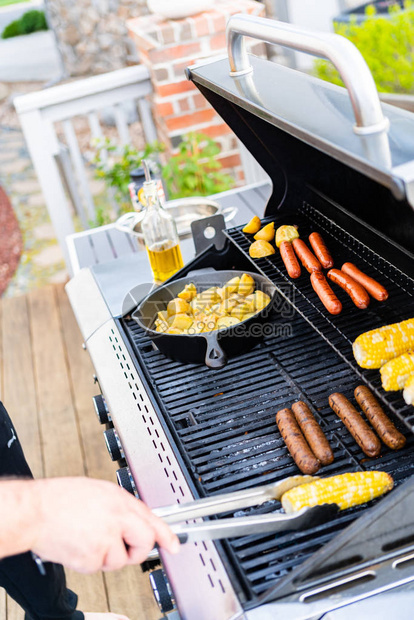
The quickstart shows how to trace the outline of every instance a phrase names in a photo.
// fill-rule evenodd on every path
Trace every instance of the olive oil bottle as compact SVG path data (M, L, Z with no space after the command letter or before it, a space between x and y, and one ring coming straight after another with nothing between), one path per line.
M150 180L149 171L145 161L143 161L144 168L146 172L147 181L144 182L143 188L146 204L145 214L141 222L141 227L145 242L154 279L163 282L184 266L175 222L171 215L161 206L158 195L157 185L155 181Z

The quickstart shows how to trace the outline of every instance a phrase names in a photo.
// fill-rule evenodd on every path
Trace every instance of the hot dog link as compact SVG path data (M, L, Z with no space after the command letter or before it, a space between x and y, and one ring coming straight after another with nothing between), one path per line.
M363 309L367 308L370 302L369 296L366 290L350 276L337 269L331 269L327 274L328 278L337 284L348 293L354 303L358 308Z
M324 433L306 403L299 401L291 405L291 409L311 449L318 460L324 465L332 463L334 459L334 455L327 439Z
M332 314L339 314L342 309L342 305L338 298L337 298L322 272L316 271L311 274L310 278L312 286L314 290L327 310Z
M333 259L326 245L324 240L320 234L314 231L309 237L309 241L314 252L321 264L326 270L333 267L334 263Z
M364 287L373 298L379 301L385 301L388 297L388 292L384 286L383 286L374 279L370 277L358 269L353 263L347 262L342 266L341 271L342 271L350 276L357 282Z
M291 410L287 408L285 408L277 412L276 417L276 422L282 437L290 453L299 469L306 474L313 474L320 469L320 464L318 459L314 456L301 431Z
M369 427L355 408L343 394L338 393L334 393L329 396L329 405L342 421L345 425L358 444L367 456L374 457L379 455L381 447L379 439Z
M306 268L309 273L311 273L314 271L322 271L322 266L318 260L306 245L302 239L297 238L292 241L292 244L296 254L304 267Z
M279 249L280 249L281 256L289 276L292 278L298 278L301 274L301 269L293 249L291 242L283 241L280 245Z
M366 386L360 385L355 389L354 394L356 400L382 441L389 447L394 450L402 448L406 442L406 438L397 429L385 413L377 400L372 393Z

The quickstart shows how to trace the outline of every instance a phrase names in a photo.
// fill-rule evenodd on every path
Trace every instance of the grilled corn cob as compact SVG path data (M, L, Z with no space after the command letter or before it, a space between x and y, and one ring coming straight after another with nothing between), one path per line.
M414 318L393 324L387 325L377 329L366 332L357 337L353 345L353 350L354 356L358 364L364 368L379 368L392 359L414 348Z
M403 395L405 402L409 405L413 405L414 403L414 373L409 376L409 377L405 383L404 388Z
M382 366L380 370L382 386L386 391L390 391L403 389L406 382L409 377L414 371L414 351L409 351L391 360Z
M336 503L341 510L364 503L381 495L393 488L393 479L388 473L377 471L348 473L318 480L292 488L282 495L281 503L287 514L298 511L304 507Z

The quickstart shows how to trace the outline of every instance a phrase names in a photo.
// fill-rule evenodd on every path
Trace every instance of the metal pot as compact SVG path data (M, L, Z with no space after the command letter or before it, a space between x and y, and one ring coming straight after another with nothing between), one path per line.
M238 211L237 207L230 207L222 209L220 204L213 200L202 197L189 197L166 202L164 207L172 216L176 223L179 237L184 237L191 234L191 222L200 219L221 213L227 223L232 220ZM141 223L145 210L137 213L133 212L124 214L116 221L115 225L118 230L132 234L142 240Z
M262 330L254 327L262 324L272 308L276 289L275 285L266 277L256 273L232 270L224 271L209 270L208 272L199 273L195 272L191 275L168 283L158 288L142 300L132 316L144 330L161 352L168 357L181 362L204 363L210 368L215 369L223 368L227 362L227 357L246 352L258 343L262 337ZM268 294L271 298L271 303L265 308L249 319L229 328L198 334L167 334L156 332L154 328L154 323L158 311L165 310L169 301L177 296L179 292L183 290L186 284L194 283L199 293L213 286L222 286L232 278L243 274L247 273L255 279L256 288Z

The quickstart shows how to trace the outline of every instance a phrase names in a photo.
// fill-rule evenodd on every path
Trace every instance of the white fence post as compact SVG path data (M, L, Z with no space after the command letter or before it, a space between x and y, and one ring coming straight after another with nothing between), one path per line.
M66 266L70 267L69 256L65 240L66 236L75 232L68 202L63 187L59 172L58 166L47 142L50 137L50 128L46 128L39 109L20 114L20 120L30 155L43 192L50 217L56 233L57 238L65 258Z

